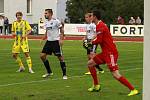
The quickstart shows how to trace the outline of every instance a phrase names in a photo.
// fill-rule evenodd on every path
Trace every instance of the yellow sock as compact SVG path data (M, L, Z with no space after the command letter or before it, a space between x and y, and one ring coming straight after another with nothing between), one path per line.
M32 68L32 64L31 57L27 57L26 62L27 60L27 64L29 68Z
M23 63L22 62L20 57L17 57L16 62L18 63L19 67L24 67Z

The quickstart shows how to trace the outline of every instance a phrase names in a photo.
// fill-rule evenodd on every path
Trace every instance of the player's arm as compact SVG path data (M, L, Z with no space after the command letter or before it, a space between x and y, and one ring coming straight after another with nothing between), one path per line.
M45 22L44 25L42 27L45 31L45 33L41 39L41 41L44 40L48 39L47 38L47 33L48 29L47 28L47 24Z
M64 27L62 27L64 26L60 27L60 42L59 40L61 46L63 44L64 34Z
M93 45L92 50L90 53L91 58L93 58L95 56L96 52L97 45Z
M60 45L63 45L63 40L65 35L64 34L64 23L58 21L58 26L60 30L60 35L59 33L60 37L60 42L59 40Z
M27 36L31 33L32 29L29 23L26 21L26 30L27 28L26 34Z
M47 29L44 35L41 39L40 41L40 45L43 46L43 40L46 40L47 38Z
M31 32L32 30L31 29L26 32L26 36L28 36Z
M25 21L26 32L22 37L22 38L29 37L27 36L31 33L32 29L30 25L27 21Z
M86 34L83 39L83 40L87 40L87 35L88 33L86 28Z
M87 31L86 34L83 38L82 41L83 39L83 46L86 50L88 48L88 44L87 37Z
M42 36L42 40L46 40L47 38L47 29L43 37Z
M64 38L64 24L62 22L62 26L60 28L60 39L63 40Z
M95 44L93 45L92 46L92 51L89 53L91 54L91 58L94 57L96 51L97 45ZM93 37L92 41L97 37L96 28L95 24L92 29L93 31Z
M87 40L87 34L88 36L87 28L87 24L85 28L86 30L86 34L83 38L83 42L85 40Z
M15 30L14 22L12 23L11 32L13 37L17 36L16 35Z

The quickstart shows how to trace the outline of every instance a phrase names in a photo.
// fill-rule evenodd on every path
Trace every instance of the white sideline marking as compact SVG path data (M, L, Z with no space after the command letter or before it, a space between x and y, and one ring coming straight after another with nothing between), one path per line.
M12 83L8 84L0 85L0 87L4 87L18 85L25 84L36 83L40 83L46 81L48 81L48 79L43 79L45 80L34 81L24 82ZM131 68L133 69L120 70L123 71L130 71L144 69L142 68ZM72 78L79 78L87 76L88 75L83 75L79 76L76 76L68 77L69 79ZM56 78L54 79L50 79L53 80L62 80L62 78ZM108 72L110 71L105 71L105 73Z

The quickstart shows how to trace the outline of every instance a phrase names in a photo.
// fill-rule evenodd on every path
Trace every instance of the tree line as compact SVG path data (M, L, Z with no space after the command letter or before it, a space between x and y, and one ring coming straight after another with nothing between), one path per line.
M67 0L66 5L67 5L66 9L67 13L67 17L68 17L71 23L84 23L84 14L87 12L94 10L100 10L102 14L102 20L104 20L107 24L111 24L116 23L117 18L118 16L122 16L125 20L126 24L132 15L134 17L140 16L140 17L143 21L144 15L144 0Z

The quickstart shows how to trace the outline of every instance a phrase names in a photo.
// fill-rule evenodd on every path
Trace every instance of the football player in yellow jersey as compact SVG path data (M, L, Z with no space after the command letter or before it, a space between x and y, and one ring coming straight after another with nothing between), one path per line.
M31 34L31 27L28 22L22 19L23 15L22 12L17 12L16 15L17 20L12 23L12 34L14 38L14 42L12 50L13 58L17 60L16 61L19 65L19 70L16 72L23 72L25 69L20 57L19 57L18 53L19 55L20 51L21 48L26 57L26 61L29 68L29 72L31 73L35 73L34 72L32 69L32 63L31 58L29 54L30 49L29 51L28 40L28 36L30 32Z

